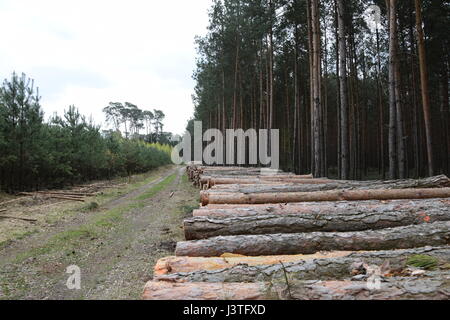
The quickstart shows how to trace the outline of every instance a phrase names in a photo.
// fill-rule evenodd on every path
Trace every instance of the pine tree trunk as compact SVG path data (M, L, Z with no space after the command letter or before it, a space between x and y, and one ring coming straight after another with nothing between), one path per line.
M346 78L347 68L346 59L347 55L345 33L344 10L344 0L338 0L338 19L339 41L339 68L340 72L339 75L340 97L340 121L341 150L340 148L341 156L341 179L345 180L349 179L349 171L348 165L349 161L348 134L348 107L347 76Z
M428 162L428 173L431 177L434 173L434 164L433 153L432 138L431 121L430 102L428 84L428 72L426 62L426 54L425 47L424 34L422 26L422 17L421 0L415 0L416 20L416 24L418 44L421 86L422 98L423 110L425 122L426 139Z
M430 204L425 213L422 208L406 205L399 210L393 210L388 206L381 207L376 213L354 207L354 211L340 211L327 214L313 212L298 214L275 214L271 213L264 215L249 216L209 217L197 217L184 220L184 231L186 240L194 240L205 239L219 236L242 235L257 235L283 233L322 232L337 232L373 230L430 223L441 221L450 221L450 208L448 202L434 201L434 203L428 202Z
M396 138L397 134L396 105L396 98L395 89L396 85L395 80L395 67L396 49L395 42L397 29L396 26L396 0L386 0L388 9L389 23L389 175L390 179L395 179L397 176L397 147Z

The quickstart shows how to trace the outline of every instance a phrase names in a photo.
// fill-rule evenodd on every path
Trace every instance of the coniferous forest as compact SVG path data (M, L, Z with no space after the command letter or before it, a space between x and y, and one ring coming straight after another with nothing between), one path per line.
M299 173L313 173L316 177L327 176L348 179L421 177L450 172L449 86L449 36L448 29L450 2L443 0L374 1L312 0L215 0L209 12L210 19L207 36L197 38L198 58L194 77L197 83L194 98L196 107L194 119L203 121L203 128L234 129L280 129L280 160L282 169Z
M40 102L39 90L35 86L33 81L24 75L13 74L10 80L5 80L0 90L0 189L11 193L26 190L38 190L44 188L57 188L91 180L108 179L118 176L129 176L136 173L141 173L171 162L171 135L164 132L162 122L165 116L161 110L145 111L130 103L112 103L103 110L114 130L103 130L91 120L80 114L76 106L70 106L62 116L55 114L45 121Z

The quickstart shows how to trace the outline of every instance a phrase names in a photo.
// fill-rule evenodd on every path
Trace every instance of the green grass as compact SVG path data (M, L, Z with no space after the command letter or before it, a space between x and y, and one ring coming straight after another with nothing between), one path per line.
M172 174L159 183L152 187L147 191L133 200L136 200L141 201L146 200L152 197L158 193L162 190L168 185L172 183L175 179L177 175L178 174Z
M123 221L123 216L128 212L145 206L145 201L155 195L162 190L168 185L175 180L177 174L173 174L162 181L155 185L143 195L136 198L134 203L124 205L105 211L99 211L95 213L96 216L88 223L77 228L64 231L53 236L41 247L32 249L21 253L16 257L15 262L18 263L28 258L40 255L48 254L56 251L69 250L69 251L82 245L83 240L99 238Z
M412 256L408 259L406 264L413 267L420 268L426 270L434 270L439 265L439 261L435 258L427 255L416 255Z

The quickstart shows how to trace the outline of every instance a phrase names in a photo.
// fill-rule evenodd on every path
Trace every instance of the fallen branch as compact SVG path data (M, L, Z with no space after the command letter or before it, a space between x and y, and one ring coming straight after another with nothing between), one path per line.
M219 256L225 253L231 253L251 256L268 255L303 254L315 253L322 251L352 251L402 249L429 246L438 246L450 244L450 222L436 222L436 223L367 231L347 232L322 232L287 234L251 235L217 237L204 240L178 242L176 249L176 256L206 257Z

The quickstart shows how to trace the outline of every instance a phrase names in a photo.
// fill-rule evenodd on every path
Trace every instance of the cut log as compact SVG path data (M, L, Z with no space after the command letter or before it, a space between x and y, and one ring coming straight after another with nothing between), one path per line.
M72 197L68 197L52 195L49 195L46 197L54 199L66 200L73 201L84 202L86 201L82 198Z
M3 202L0 203L0 206L10 205L9 204L25 199L23 198L25 197L21 197L17 198Z
M193 217L200 217L222 218L235 217L243 217L261 215L293 215L312 214L321 216L325 215L340 214L353 214L358 212L367 213L377 213L381 214L395 212L405 212L409 210L417 212L421 211L426 212L430 209L437 208L442 208L445 210L450 210L450 198L445 199L397 200L386 200L384 201L376 200L353 202L344 201L340 202L313 202L295 203L279 204L241 205L209 205L193 211Z
M339 201L353 201L376 200L390 200L413 199L450 198L450 188L437 188L435 189L422 189L376 190L340 190L312 192L297 192L275 193L254 193L250 194L242 193L222 193L206 191L202 192L201 197L201 202L203 206L210 204L254 204L277 203L308 202Z
M73 201L84 202L84 197L72 196L61 196L53 194L49 194L45 193L46 194L40 193L29 193L23 192L19 194L21 195L30 196L41 196L53 199L57 199Z
M317 179L296 179L288 176L285 178L265 179L263 178L240 178L242 177L231 179L233 178L210 178L204 183L209 182L211 186L211 190L228 190L231 192L235 192L241 189L264 188L270 188L271 186L278 187L286 186L311 185L321 185L335 182L335 180Z
M316 259L335 258L349 255L353 252L338 251L334 252L327 252L310 255L296 255L274 256L268 256L252 257L235 255L229 256L205 258L201 257L167 257L159 260L154 267L154 275L159 276L176 273L186 273L198 271L212 271L230 268L238 265L259 266L276 265L282 263L286 264Z
M241 258L242 263L237 264L238 258L228 265L224 263L219 264L224 268L218 269L214 264L218 258L194 258L182 257L183 260L168 260L170 266L174 265L174 269L170 271L165 269L166 274L156 274L155 280L178 282L247 282L268 281L272 282L285 279L286 274L290 280L338 280L350 278L356 265L366 264L380 266L388 262L390 270L394 271L406 269L408 260L413 256L420 255L436 258L439 264L444 265L450 262L450 246L443 247L427 247L412 249L380 251L356 252L334 252L313 258L298 259L292 258L292 262L286 255L285 261L281 260L275 261L269 257L260 264L250 264L247 257Z
M435 246L446 245L450 243L450 222L437 222L435 223L368 231L346 232L322 232L287 234L255 235L229 236L212 238L205 240L178 242L176 249L176 256L207 257L220 256L225 253L231 253L251 256L268 255L309 254L324 251L346 251L402 249L428 246Z
M285 290L281 290L280 284L277 285L280 299L301 300L406 300L449 300L450 296L450 273L448 272L430 272L426 277L402 277L388 278L380 283L380 289L370 289L368 285L368 281L324 281L295 282L289 284L289 291L285 285Z
M241 174L235 177L231 176L209 176L203 175L200 179L201 184L209 184L209 186L226 185L234 185L239 184L243 185L248 184L273 184L292 183L315 184L324 184L329 182L331 180L325 179L313 179L312 176L298 176L286 174L285 175L265 176L248 176L246 177Z
M215 283L174 283L158 281L149 281L145 287L143 297L144 300L214 300L262 300L266 298L265 289L265 285L257 283L249 283L245 284L239 283L229 283L225 284Z
M24 218L8 216L0 215L0 219L8 219L19 220L29 222L36 222L39 220L28 218ZM0 211L1 212L7 211L5 209L4 211Z
M150 281L146 286L143 296L144 300L448 300L450 296L450 271L430 272L426 277L396 277L385 279L378 289L371 289L366 281L352 281L348 280L340 281L289 281L285 283L269 283L265 282L251 283L236 282L232 283L204 283L200 282L190 283L178 283L159 281Z
M268 183L263 185L259 184L251 184L243 185L235 184L231 185L217 186L210 191L211 192L255 193L288 192L307 192L324 191L342 189L357 189L361 190L372 189L405 189L418 188L422 189L431 188L439 188L450 187L450 179L444 175L418 180L409 179L407 180L380 181L343 181L316 179L311 179L311 183L307 180L301 180L297 183L288 183L286 180L284 185L276 184L272 185Z
M450 206L438 201L431 204L425 211L420 208L404 206L402 210L393 209L393 206L381 207L374 211L338 211L327 214L319 214L314 212L292 215L264 215L239 217L233 216L224 218L202 217L196 217L184 220L184 231L186 240L206 239L218 236L239 235L257 235L283 233L324 232L375 230L396 227L432 223L440 221L450 221Z
M91 197L97 195L97 193L91 193L73 192L59 192L41 191L36 192L39 194L48 195L64 196L73 197L81 197L79 198L86 197Z

